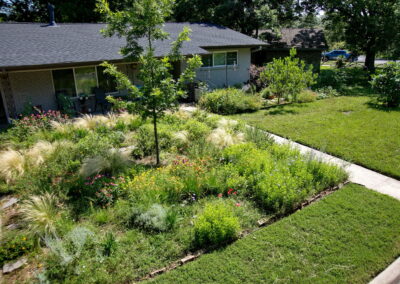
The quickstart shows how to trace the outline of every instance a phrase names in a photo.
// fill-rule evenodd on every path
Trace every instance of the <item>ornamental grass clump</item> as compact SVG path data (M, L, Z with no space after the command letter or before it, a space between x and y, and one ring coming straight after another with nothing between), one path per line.
M34 236L39 239L43 238L47 236L56 236L56 223L58 219L58 213L59 209L57 205L58 201L57 197L54 194L46 193L42 195L38 195L30 196L27 200L23 202L19 211L22 217L22 219L26 225L29 232Z
M128 148L126 149L119 149L114 148L107 150L104 154L93 157L84 159L81 167L78 173L83 177L88 177L97 174L102 173L106 173L115 174L122 171L130 165L132 161L132 155L131 157L132 150Z
M14 181L19 177L23 175L25 171L25 159L24 155L20 152L12 149L8 149L8 150L0 152L0 179L4 180L8 185Z
M85 114L85 115L76 119L75 120L73 124L75 128L82 129L93 130L100 126L107 126L110 122L109 118L105 116L101 115L95 115Z
M238 219L235 215L232 208L222 202L207 204L204 210L194 222L194 241L196 246L200 247L220 245L223 245L238 238L240 230L240 224Z

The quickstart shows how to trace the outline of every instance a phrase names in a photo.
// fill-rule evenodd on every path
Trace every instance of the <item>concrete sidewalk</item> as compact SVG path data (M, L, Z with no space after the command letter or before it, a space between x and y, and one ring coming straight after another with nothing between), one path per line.
M359 184L383 194L385 194L397 199L400 200L400 181L397 180L378 173L360 166L350 163L346 161L314 149L289 140L273 134L270 134L277 144L289 144L298 149L304 154L310 154L319 159L326 162L335 164L344 167L349 174L349 178L350 182Z

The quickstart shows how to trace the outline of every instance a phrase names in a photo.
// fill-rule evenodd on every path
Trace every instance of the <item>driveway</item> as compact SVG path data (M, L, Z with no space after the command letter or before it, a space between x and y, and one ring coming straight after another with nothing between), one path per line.
M380 65L385 64L389 62L391 62L391 60L377 59L375 61L375 65ZM364 63L365 63L365 57L366 59L365 55L360 55L357 62ZM395 61L398 62L400 62L400 60Z

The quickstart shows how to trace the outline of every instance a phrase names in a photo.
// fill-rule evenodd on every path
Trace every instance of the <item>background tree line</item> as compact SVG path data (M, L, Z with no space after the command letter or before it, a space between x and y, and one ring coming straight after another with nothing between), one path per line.
M370 71L374 72L374 61L377 54L397 59L400 55L400 0L386 0L382 1L368 0L247 0L176 0L172 14L167 20L181 22L206 22L222 25L252 36L258 36L258 31L262 29L271 29L276 31L282 27L291 27L310 28L323 27L328 40L332 47L346 48L354 52L366 55L366 66ZM39 22L48 22L47 4L48 0L0 0L0 21ZM104 20L103 16L95 10L96 0L51 0L50 2L55 5L55 12L56 22L100 22ZM125 7L131 7L134 0L115 0L110 3L110 10L119 10Z

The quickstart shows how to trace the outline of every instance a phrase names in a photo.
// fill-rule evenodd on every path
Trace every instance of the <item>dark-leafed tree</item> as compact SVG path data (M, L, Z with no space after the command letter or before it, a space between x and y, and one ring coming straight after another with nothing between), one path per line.
M96 5L96 0L67 0L69 1L61 0L0 0L0 14L4 14L4 20L22 22L47 22L49 18L47 8L47 4L50 3L55 6L55 18L56 22L60 22L68 23L79 22L83 23L90 22L97 22L101 21L102 17L99 13L95 11ZM113 0L110 4L110 9L122 9L136 0Z
M241 1L233 0L177 0L174 9L173 20L180 22L188 21L195 22L205 22L222 25L249 35L261 28L273 28L279 25L284 26L297 19L299 10L299 6L295 0L285 0L281 1L273 0L245 0Z
M319 9L325 11L325 18L328 23L327 27L335 34L337 41L344 40L349 48L355 51L365 53L366 57L365 66L370 72L375 72L375 58L377 53L384 51L390 46L394 39L398 35L400 28L400 14L399 12L400 0L387 0L383 1L369 0L306 0L301 3L310 11L315 11Z

